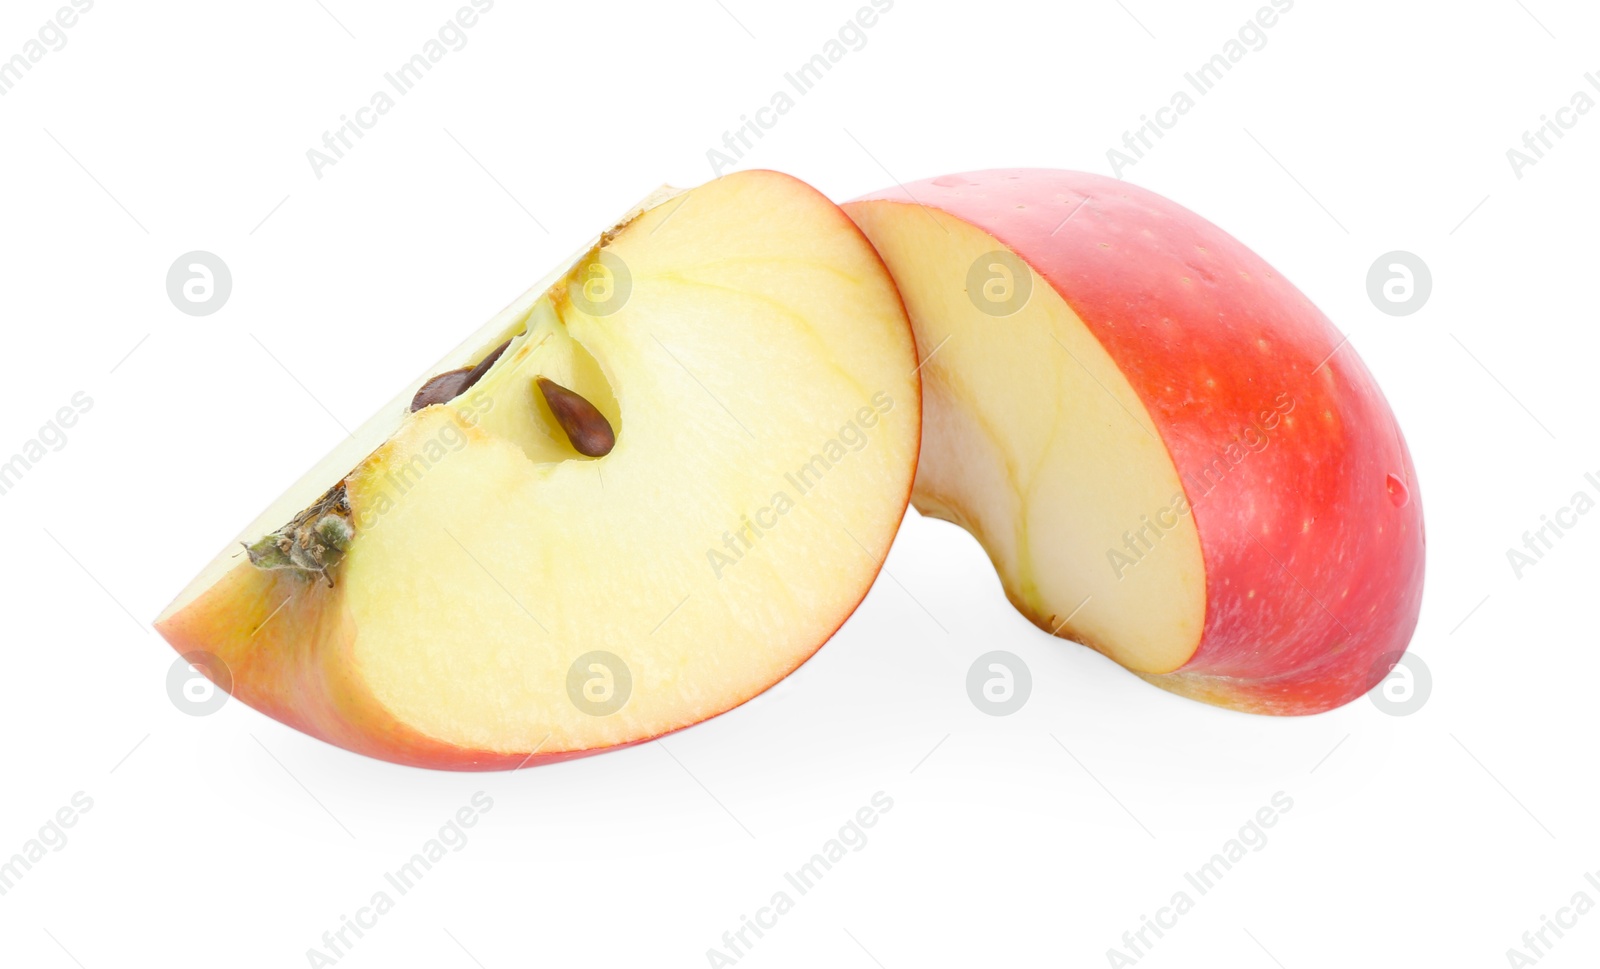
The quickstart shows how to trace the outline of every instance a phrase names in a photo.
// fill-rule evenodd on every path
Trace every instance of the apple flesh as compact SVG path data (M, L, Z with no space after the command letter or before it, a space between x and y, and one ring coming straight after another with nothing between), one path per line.
M1220 705L1267 714L1311 714L1349 702L1381 681L1412 636L1420 609L1424 556L1423 522L1412 461L1391 410L1355 351L1306 297L1245 246L1195 214L1148 191L1101 176L1054 170L1003 170L946 176L878 193L844 206L887 262L905 300L919 346L927 417L912 502L922 513L961 524L985 546L1014 605L1044 630L1087 644L1162 688Z
M205 651L225 663L237 698L300 730L371 757L437 769L499 769L542 763L644 741L723 713L769 688L813 654L858 606L880 569L908 503L920 437L920 395L913 341L900 299L878 256L838 208L803 183L772 172L742 172L682 194L657 196L504 312L432 371L449 377L413 385L240 536L250 553L226 552L158 619L157 628L179 652Z

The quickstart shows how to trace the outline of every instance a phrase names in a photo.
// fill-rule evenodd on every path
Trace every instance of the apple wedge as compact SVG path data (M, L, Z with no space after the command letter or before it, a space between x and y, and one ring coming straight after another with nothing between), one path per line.
M922 513L963 525L987 550L1014 605L1043 630L1089 645L1160 687L1212 703L1263 714L1311 714L1349 702L1385 677L1415 631L1423 586L1424 532L1413 464L1390 408L1353 349L1311 302L1255 254L1220 229L1166 199L1116 180L1063 170L1002 170L941 177L872 195L844 206L884 258L904 297L919 347L927 418L912 502Z
M245 532L156 622L161 635L215 678L219 660L237 698L291 726L350 750L402 764L460 770L506 769L637 743L718 715L761 693L809 658L855 610L879 571L908 504L920 438L920 392L912 337L900 298L877 255L843 212L805 184L774 172L738 172L683 194L660 193L501 314L352 437Z

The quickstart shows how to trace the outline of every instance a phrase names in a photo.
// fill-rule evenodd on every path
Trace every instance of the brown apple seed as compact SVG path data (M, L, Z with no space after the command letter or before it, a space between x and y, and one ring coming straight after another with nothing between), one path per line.
M511 343L508 339L476 366L454 370L433 377L420 388L414 397L410 407L412 413L431 405L447 403L462 395L480 380L498 360Z
M584 397L542 376L536 381L550 409L574 448L581 454L590 457L604 457L615 447L615 436L611 425L600 411Z

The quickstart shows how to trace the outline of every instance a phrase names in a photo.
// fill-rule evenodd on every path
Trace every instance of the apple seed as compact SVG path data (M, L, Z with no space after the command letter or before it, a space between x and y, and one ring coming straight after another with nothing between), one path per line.
M418 390L410 406L410 411L414 413L428 406L445 403L455 399L473 387L491 368L509 346L511 341L507 340L498 347L474 367L462 368L437 375L429 380Z
M604 457L615 447L614 431L604 415L589 401L580 395L540 375L536 381L549 407L574 448L581 454L590 457Z

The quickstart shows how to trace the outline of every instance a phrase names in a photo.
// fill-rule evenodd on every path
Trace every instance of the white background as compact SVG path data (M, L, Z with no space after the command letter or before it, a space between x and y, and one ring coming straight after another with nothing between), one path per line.
M94 800L66 843L0 898L0 962L24 967L297 966L478 790L494 799L465 849L448 857L338 964L352 966L696 966L879 790L895 807L740 966L1096 966L1279 790L1294 808L1139 964L1178 967L1495 966L1579 890L1600 861L1593 802L1598 514L1590 515L1519 581L1505 554L1600 472L1594 410L1598 110L1518 179L1505 153L1599 71L1600 10L1559 0L1304 0L1124 178L1183 202L1246 241L1298 284L1345 330L1388 394L1417 459L1429 541L1427 593L1414 649L1434 674L1421 712L1392 718L1365 699L1320 717L1274 720L1217 710L1158 691L1088 650L1044 636L1011 610L977 544L954 527L909 516L883 576L856 615L809 664L758 701L665 742L516 774L460 775L401 768L342 752L235 704L201 719L175 709L163 685L174 656L147 624L222 544L378 405L607 222L661 182L693 186L713 175L706 153L855 15L855 0L774 6L753 0L497 4L446 59L338 165L315 177L305 153L438 31L457 3L334 0L252 4L99 2L0 102L0 349L6 366L0 452L9 456L79 390L95 402L69 439L0 499L5 538L0 857L19 849L79 790ZM1019 165L1112 172L1106 152L1239 30L1259 4L1170 0L900 2L739 164L794 172L836 199L951 171ZM967 700L967 666L992 649L1012 650L1032 668L1033 699L1011 718L986 717ZM203 248L232 267L232 300L210 318L178 314L163 288L172 261ZM1402 248L1432 266L1432 300L1407 318L1378 313L1364 283L1375 258ZM12 0L0 12L0 58L20 51L57 5ZM1589 966L1600 954L1600 911L1579 919L1540 966Z

